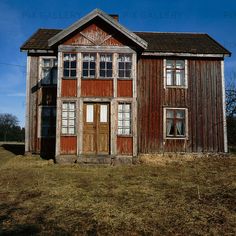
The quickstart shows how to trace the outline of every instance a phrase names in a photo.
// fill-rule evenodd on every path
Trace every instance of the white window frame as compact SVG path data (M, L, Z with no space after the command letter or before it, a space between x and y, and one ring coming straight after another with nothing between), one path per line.
M114 61L113 57L114 57L113 53L109 53L105 52L103 53L98 53L99 63L99 76L97 77L102 78L112 78L114 77L114 73L113 75L114 71L113 66ZM111 68L112 71L111 76L107 76L108 70L110 69L107 69L107 63L111 63L112 67ZM101 56L104 56L102 55L107 56L109 56L107 55L111 56L111 61L101 61ZM103 69L105 72L105 76L101 76L101 62L104 62L105 64L105 69Z
M183 108L183 107L181 108L177 107L179 108L173 107L165 107L163 110L163 135L164 139L168 139L187 140L188 138L188 108ZM170 137L172 136L167 136L166 131L167 116L166 113L167 115L167 110L184 110L185 112L185 136L176 136Z
M64 79L76 79L78 75L77 64L78 66L78 54L75 52L64 52L62 55L62 65L63 69L62 70L62 74ZM75 59L76 65L76 67L74 68L71 67L71 61L72 63L71 56L72 54L76 56L76 61ZM69 67L66 69L64 66L64 62L67 61L69 62ZM64 56L67 54L68 54L70 58L68 59L70 60L64 60ZM69 74L70 75L66 76L64 74L64 70L68 70ZM75 76L71 76L71 71L75 71L76 75Z
M118 79L133 79L134 75L133 76L134 70L133 55L133 53L118 53L117 58L117 75ZM119 65L119 57L121 56L130 56L131 60L130 59L131 66L130 77L125 77L127 76L121 77L119 75L119 70L120 72ZM124 74L127 68L126 67L126 63L128 62L124 62L124 69L122 69L124 72Z
M62 106L61 109L62 110L61 115L61 135L64 136L75 136L77 131L76 128L76 112L77 108L76 101L62 101L61 106ZM74 104L74 110L66 109L63 108L63 104L67 103L70 107L70 104ZM70 112L74 112L74 116L72 117L71 118L69 114ZM71 128L74 128L74 132L72 133L69 132L70 127ZM74 121L74 125L70 125L70 120L72 120ZM66 118L64 117L63 116L63 112L66 112L67 114ZM67 132L65 133L63 132L63 128L66 128L67 130ZM63 120L66 121L67 125L63 125Z
M58 58L55 56L40 56L39 59L39 71L38 73L39 77L39 81L38 81L40 85L40 86L51 87L57 86L58 80ZM56 83L54 83L53 76L50 80L50 83L48 84L43 82L43 74L44 64L44 60L50 60L50 66L50 67L47 67L52 69L54 67L52 66L51 65L53 65L52 61L55 60L57 60L56 72L57 74Z
M118 114L117 121L117 136L132 136L132 103L126 102L119 102L117 108L117 116ZM119 119L119 113L124 114L124 109L122 109L122 112L119 112L119 105L129 105L130 108L129 113L129 120L124 120L122 116L122 120ZM129 127L127 126L125 126L122 124L122 126L119 126L119 121L126 122L124 121L129 121ZM119 134L119 130L127 129L129 128L129 133L130 134L120 133Z
M188 60L186 59L177 58L175 59L169 58L165 58L163 61L163 67L164 87L165 89L174 88L182 88L187 89L188 87ZM183 60L184 62L184 67L185 65L184 72L184 85L167 85L167 72L166 74L167 66L167 60Z

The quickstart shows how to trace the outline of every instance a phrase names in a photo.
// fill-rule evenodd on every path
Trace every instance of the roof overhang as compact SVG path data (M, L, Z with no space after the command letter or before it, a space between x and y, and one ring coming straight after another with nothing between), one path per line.
M220 58L229 57L232 55L230 54L204 54L188 53L177 53L161 52L144 52L140 55L145 56L165 56L172 57L170 56L176 57L174 56L183 57L199 57L216 58Z
M96 17L102 18L101 19L108 24L113 27L132 41L139 46L144 49L147 49L148 43L134 33L130 31L123 26L117 21L107 14L99 9L96 9L81 19L77 21L67 28L63 30L48 40L48 45L51 47L57 44L66 37L72 33L76 30L84 25Z

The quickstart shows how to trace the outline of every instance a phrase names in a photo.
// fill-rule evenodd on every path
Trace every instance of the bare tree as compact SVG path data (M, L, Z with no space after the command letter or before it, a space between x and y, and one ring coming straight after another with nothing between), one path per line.
M18 125L19 122L16 116L12 115L13 114L3 113L5 114L0 114L0 129L3 131L4 135L4 141L7 141L7 135L10 130Z

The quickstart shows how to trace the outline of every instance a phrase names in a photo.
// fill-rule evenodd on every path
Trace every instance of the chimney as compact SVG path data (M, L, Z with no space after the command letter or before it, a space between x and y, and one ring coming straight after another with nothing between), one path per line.
M119 15L117 14L110 14L110 15L115 21L119 22Z

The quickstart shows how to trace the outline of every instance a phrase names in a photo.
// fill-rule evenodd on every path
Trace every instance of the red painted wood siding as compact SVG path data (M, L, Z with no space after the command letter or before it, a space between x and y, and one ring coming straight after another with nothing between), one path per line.
M219 59L188 59L188 89L172 88L164 89L163 68L163 58L148 58L141 58L138 62L138 87L137 91L138 101L138 151L142 153L161 152L224 152L223 143L223 122L222 97L221 62ZM184 140L176 139L164 139L163 134L163 115L164 107L188 108L188 139Z
M77 79L62 79L61 82L62 80L61 91L61 96L64 97L76 97L77 95Z
M117 96L120 97L132 97L133 95L133 81L131 80L117 80Z
M113 80L97 79L82 79L81 82L81 96L86 97L113 97Z
M133 151L133 138L131 137L117 137L117 151L119 155L132 155Z
M61 136L61 146L60 144L61 150L61 154L76 154L77 152L77 137L75 136Z

